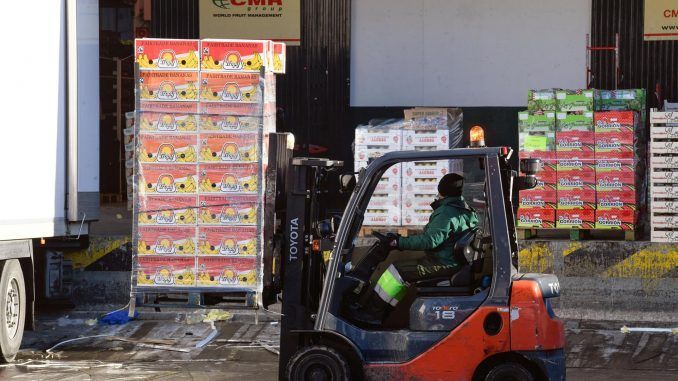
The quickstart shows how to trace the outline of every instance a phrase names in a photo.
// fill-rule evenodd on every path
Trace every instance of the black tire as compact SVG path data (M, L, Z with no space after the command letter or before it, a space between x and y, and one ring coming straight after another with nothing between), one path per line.
M286 373L288 381L343 381L352 379L349 365L344 356L335 350L325 346L309 346L301 349L294 354L287 364Z
M24 279L19 260L13 259L0 262L1 273L0 278L0 362L11 362L16 356L20 347L24 330L26 303L26 295Z
M481 379L485 381L534 381L534 377L530 370L518 362L513 362L509 361L507 362L503 362L496 364L489 369Z

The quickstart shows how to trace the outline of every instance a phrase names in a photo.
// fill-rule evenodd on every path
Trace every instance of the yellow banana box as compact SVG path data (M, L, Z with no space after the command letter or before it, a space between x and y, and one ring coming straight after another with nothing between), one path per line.
M212 133L202 134L199 140L199 160L201 163L222 162L256 162L259 157L259 143L258 139L259 135L256 133L240 133L235 132L231 133Z
M198 104L194 102L143 102L141 105L141 112L139 112L139 124L141 132L197 132L199 119L197 114L198 110Z
M137 255L186 255L191 256L195 255L196 249L196 227L158 226L139 226L137 233Z
M197 163L197 135L163 134L144 133L139 135L137 148L138 152L137 156L140 163Z
M227 225L231 226L244 225L256 225L258 221L259 204L257 195L231 195L227 196L223 195L214 196L210 195L199 195L199 202L200 207L198 221L200 225Z
M141 101L160 101L164 102L171 101L198 101L199 91L199 87L198 72L194 71L141 71L138 78L139 84L139 96Z
M268 65L267 60L269 56L269 41L265 40L215 40L208 39L202 41L200 65L202 71L217 71L259 72L261 68Z
M198 234L198 255L215 256L255 256L258 252L257 227L253 226L235 226L231 227L215 226L200 226Z
M255 132L261 128L263 123L262 111L259 105L252 103L218 103L200 102L200 122L199 127L202 132L228 132L232 131Z
M142 287L195 287L195 257L161 256L137 256L137 286Z
M197 194L197 165L147 164L141 163L138 169L138 189L140 194L161 194L165 195L188 194Z
M199 169L199 189L200 193L251 193L256 194L258 190L259 165L255 163L233 163L229 164L200 164Z
M272 71L277 74L284 74L286 71L286 43L272 42L271 41L272 47L270 56L271 58Z
M263 91L260 87L260 77L259 73L244 73L236 72L232 73L220 72L202 72L200 82L200 100L204 102L224 102L247 103L261 103L263 99L262 95Z
M139 198L138 225L195 225L197 222L197 197L194 195L168 196L164 195L149 195Z
M215 287L238 286L243 287L254 286L256 283L256 276L257 272L256 265L256 258L210 257L198 257L197 262L197 287Z
M171 39L135 39L135 56L140 70L199 70L199 64L200 40Z

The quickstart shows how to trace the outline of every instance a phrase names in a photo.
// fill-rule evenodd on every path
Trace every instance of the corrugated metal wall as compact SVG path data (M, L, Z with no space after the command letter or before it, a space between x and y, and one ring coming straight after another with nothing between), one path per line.
M288 46L287 51L287 74L277 76L278 130L293 132L298 143L303 146L310 144L329 148L322 156L351 158L350 147L353 137L353 127L349 125L350 15L350 0L301 0L301 46ZM198 0L152 0L152 37L165 38L199 38L198 7ZM306 149L295 154L300 155L307 154Z
M623 74L623 79L620 88L645 88L648 92L648 106L653 107L657 106L654 94L656 84L661 85L664 99L678 101L678 41L643 41L644 0L592 0L592 46L614 46L615 33L620 33L620 63ZM613 53L599 52L592 55L592 67L596 76L593 83L593 88L608 89L614 89L614 60Z

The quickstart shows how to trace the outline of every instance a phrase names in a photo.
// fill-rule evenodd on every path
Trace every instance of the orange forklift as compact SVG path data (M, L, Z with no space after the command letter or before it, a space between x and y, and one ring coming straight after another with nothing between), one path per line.
M536 173L540 165L537 159L520 160L520 175L510 167L511 147L484 148L481 131L471 136L471 147L439 151L404 151L387 153L360 171L356 180L352 175L342 175L342 162L315 158L290 158L284 166L285 198L275 209L280 228L277 254L265 255L264 305L282 301L279 378L290 380L555 380L565 380L564 323L554 315L550 300L560 295L558 278L551 274L518 273L518 250L512 200L512 188L529 189L536 185ZM462 268L450 278L430 279L410 285L406 295L378 328L353 322L346 306L372 284L379 267L401 253L382 249L380 242L364 247L355 245L371 197L388 168L399 163L463 159L464 170L473 166L479 175L474 183L483 211L479 226L452 239L455 255L466 259ZM339 187L348 200L341 217L326 209L328 187Z

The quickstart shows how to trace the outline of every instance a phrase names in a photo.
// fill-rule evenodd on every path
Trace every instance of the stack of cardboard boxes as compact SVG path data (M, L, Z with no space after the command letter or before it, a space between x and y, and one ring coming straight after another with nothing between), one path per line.
M586 90L535 90L529 92L528 111L519 113L520 158L540 158L544 164L538 175L538 186L534 189L520 191L517 226L526 228L611 229L633 230L635 226L635 211L638 205L636 146L634 138L639 120L639 113L644 107L644 92L640 90L630 90L618 92ZM628 109L624 111L593 111L610 108ZM621 100L629 94L638 95L627 101ZM627 110L633 107L638 111Z
M224 290L257 290L260 265L264 153L263 141L266 133L275 130L275 103L272 42L243 40L174 40L140 39L135 42L136 56L139 67L136 137L135 241L136 245L135 263L136 287L206 288Z
M363 226L422 226L427 223L431 213L430 205L437 195L437 185L442 176L453 171L462 173L463 169L460 163L445 161L420 161L398 164L390 167L384 175L372 196L365 215ZM398 121L380 126L360 127L356 128L355 147L355 167L356 171L367 166L369 161L390 151L411 150L420 151L445 150L450 148L450 138L461 134L461 113L458 109L424 108L405 109L405 121Z

